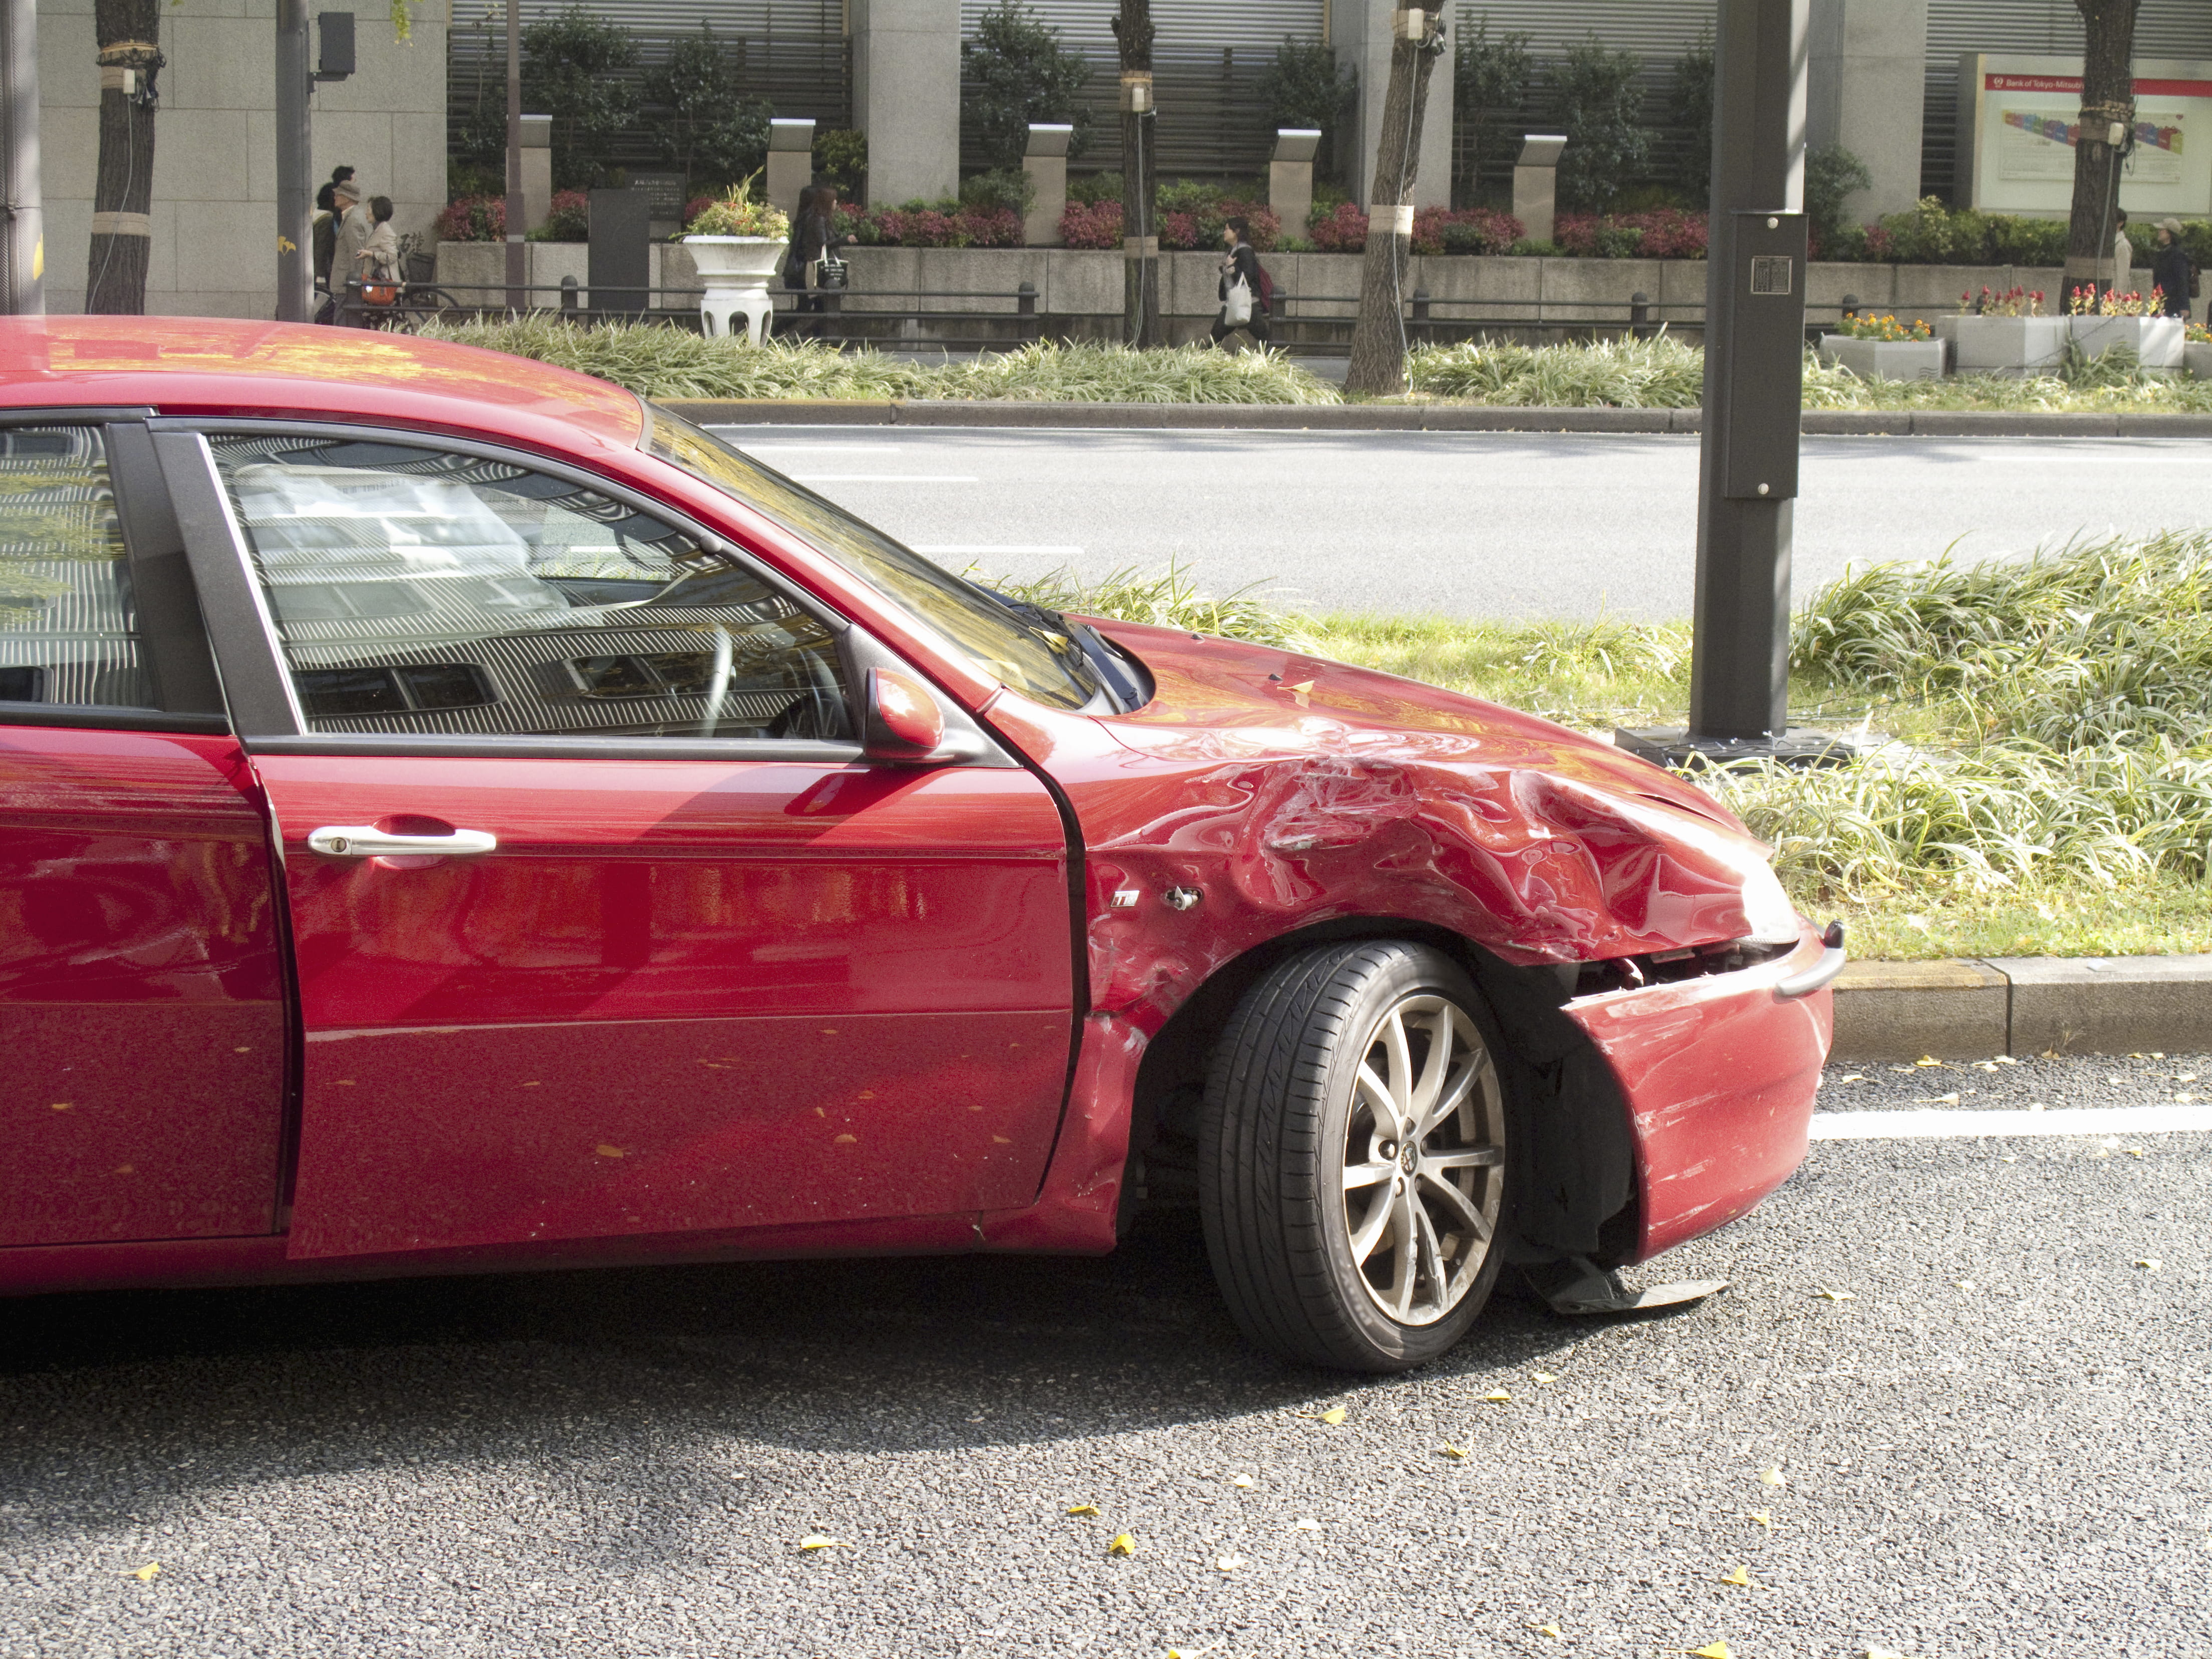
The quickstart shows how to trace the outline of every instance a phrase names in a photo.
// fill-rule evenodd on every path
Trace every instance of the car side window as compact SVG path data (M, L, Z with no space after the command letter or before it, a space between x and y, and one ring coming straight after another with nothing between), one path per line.
M216 434L209 441L245 533L311 732L844 739L851 734L842 672L831 630L757 575L660 520L583 486L502 460L407 445L327 437Z
M56 425L0 428L0 702L135 708L155 708L153 681L145 664L124 541L101 433L96 427Z

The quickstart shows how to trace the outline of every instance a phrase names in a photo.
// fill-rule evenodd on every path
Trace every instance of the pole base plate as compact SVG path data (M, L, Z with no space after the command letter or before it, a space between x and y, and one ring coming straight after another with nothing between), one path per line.
M1771 762L1795 769L1849 764L1860 750L1848 738L1809 728L1791 727L1779 734L1745 738L1692 736L1686 727L1615 728L1613 736L1616 747L1659 765L1686 770Z

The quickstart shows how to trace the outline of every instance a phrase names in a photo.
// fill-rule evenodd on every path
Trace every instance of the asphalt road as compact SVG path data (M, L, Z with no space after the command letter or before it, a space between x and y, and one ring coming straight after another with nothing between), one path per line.
M1291 606L1478 617L1598 615L1662 619L1689 614L1694 565L1698 442L1694 437L1547 434L1109 432L775 427L719 428L738 443L949 565L1025 579L1065 565L1091 574L1181 562L1215 593L1254 584ZM1961 558L2014 556L2073 535L2202 527L2212 522L2204 446L2194 441L1810 439L1804 441L1794 572L1800 596L1856 562L1936 556L1955 541Z
M1358 1381L1279 1366L1243 1347L1212 1292L1192 1229L1169 1221L1104 1261L904 1261L631 1271L282 1291L111 1295L11 1304L0 1324L0 1655L27 1656L1673 1656L1723 1639L1734 1656L2200 1656L2212 1650L2212 1134L1817 1141L1802 1173L1748 1218L1645 1271L1735 1281L1699 1309L1635 1322L1566 1322L1501 1303L1446 1361L1400 1380ZM1829 1109L2139 1105L2207 1087L2212 1056L1830 1074Z

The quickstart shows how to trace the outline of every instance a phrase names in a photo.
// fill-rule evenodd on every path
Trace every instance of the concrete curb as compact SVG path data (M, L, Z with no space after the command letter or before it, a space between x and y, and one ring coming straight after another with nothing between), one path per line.
M1835 1060L1847 1063L2070 1053L2212 1052L2212 954L2111 958L2027 957L1907 963L1851 963L1835 983Z
M665 406L700 425L812 424L1066 429L1163 428L1206 430L1514 432L1695 434L1702 429L1702 410L1692 409L1543 408L1405 404L1260 405L1045 403L945 400L670 399ZM1805 435L1993 437L2212 437L2212 415L1914 410L1885 411L1807 410L1801 419Z

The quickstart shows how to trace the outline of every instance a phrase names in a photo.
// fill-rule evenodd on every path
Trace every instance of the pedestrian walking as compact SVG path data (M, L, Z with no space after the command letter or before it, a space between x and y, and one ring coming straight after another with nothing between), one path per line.
M826 300L821 289L820 265L833 254L840 240L835 228L836 188L828 185L812 185L803 188L793 221L782 273L786 289L799 293L796 309L810 316L827 313ZM821 325L807 321L793 331L802 337L812 337L822 331Z
M1266 342L1273 287L1250 243L1249 222L1242 216L1227 219L1223 234L1224 251L1217 289L1222 309L1211 331L1212 343L1218 347L1230 334L1242 331L1254 343Z
M2202 281L2182 240L2183 227L2179 219L2170 216L2157 222L2151 266L2154 286L2162 292L2162 314L2186 319L2191 315L2191 300L2196 297Z
M325 294L329 293L329 271L335 250L339 216L335 197L336 185L355 178L356 169L349 165L334 168L330 179L319 189L316 199L316 211L311 222L313 288Z
M347 283L358 274L357 257L375 228L368 212L362 208L360 186L350 178L333 183L333 201L337 217L331 256L325 273L330 298L316 319L319 323L337 320L347 296Z
M2126 234L2128 216L2124 210L2116 211L2116 223L2112 252L2112 264L2108 285L2113 293L2132 292L2133 245Z
M388 196L372 197L366 207L373 228L356 257L365 313L360 320L363 326L380 326L389 321L389 308L397 305L401 295L401 250L392 222L395 208Z

